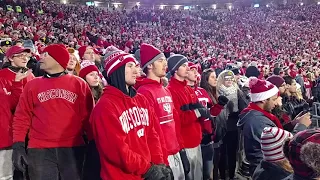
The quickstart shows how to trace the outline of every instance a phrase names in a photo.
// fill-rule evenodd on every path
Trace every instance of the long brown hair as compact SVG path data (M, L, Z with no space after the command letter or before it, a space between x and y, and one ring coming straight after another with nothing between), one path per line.
M102 84L98 83L100 84L98 86L90 87L91 89L92 94L94 98L95 102L97 102L100 98L103 92L103 88Z
M211 74L211 73L215 73L215 72L212 68L204 70L202 74L201 75L200 87L206 90L210 97L213 102L217 102L217 98L216 87L211 86L208 82L209 78Z

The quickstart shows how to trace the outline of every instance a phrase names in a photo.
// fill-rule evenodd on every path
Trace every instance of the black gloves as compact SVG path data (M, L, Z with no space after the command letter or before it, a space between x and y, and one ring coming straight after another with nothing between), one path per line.
M195 104L190 103L192 104L187 104L182 106L180 109L183 111L194 110L200 114L200 117L197 118L203 117L201 118L209 118L211 117L210 112L208 109L199 103L193 103Z
M166 178L166 180L174 180L174 176L172 170L169 166L167 166L164 164L160 164L161 168L162 166L162 171Z
M208 144L211 142L212 142L212 134L204 134L203 132L202 137L201 144L207 145Z
M190 171L190 165L185 149L183 149L179 151L182 162L184 170L185 175L187 175Z
M162 165L153 165L155 164L151 165L151 166L147 172L147 173L142 176L145 180L166 180L166 177L163 172L163 168Z
M13 147L13 151L12 158L14 167L18 170L22 172L25 172L27 168L28 164L26 152L25 147L25 143L23 142L17 142L13 144L12 149Z
M182 108L179 108L183 111L193 110L201 108L205 108L202 104L198 103L189 103L191 104L187 104L180 107Z
M222 106L225 106L229 101L229 100L226 96L220 95L218 98L218 104Z

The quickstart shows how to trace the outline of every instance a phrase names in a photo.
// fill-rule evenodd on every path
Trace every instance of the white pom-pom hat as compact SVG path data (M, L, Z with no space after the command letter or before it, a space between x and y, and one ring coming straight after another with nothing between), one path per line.
M251 102L257 102L266 100L277 94L278 94L279 91L277 87L271 83L267 81L258 79L259 78L254 77L250 77L249 80L249 86L250 90Z

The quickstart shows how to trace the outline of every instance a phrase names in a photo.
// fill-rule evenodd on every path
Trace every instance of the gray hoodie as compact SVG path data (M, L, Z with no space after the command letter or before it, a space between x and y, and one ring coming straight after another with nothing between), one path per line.
M263 155L261 150L260 139L262 132L265 127L276 127L276 125L262 113L258 111L254 110L252 110L245 113L241 113L239 116L239 120L237 124L237 125L240 129L242 131L242 135L244 140L244 149L246 158L250 164L250 172L252 175L255 169L263 158Z

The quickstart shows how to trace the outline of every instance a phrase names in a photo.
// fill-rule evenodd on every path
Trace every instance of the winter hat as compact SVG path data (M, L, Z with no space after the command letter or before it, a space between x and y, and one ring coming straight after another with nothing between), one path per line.
M134 54L134 56L139 63L140 64L141 64L140 53L140 49L136 50L136 52Z
M67 49L62 46L58 44L53 44L48 46L41 52L43 53L47 52L53 59L55 59L65 70L67 66L69 61L69 54L67 50Z
M252 77L257 77L258 78L260 74L260 73L257 67L255 66L250 66L246 69L245 76L249 78Z
M125 54L125 52L120 50L117 48L113 46L109 46L106 50L104 58L104 62L106 62L110 61L110 59L114 58L114 57L119 55L120 54Z
M129 62L133 62L137 65L138 63L135 58L134 58L132 54L122 53L120 53L120 54L112 58L109 58L108 61L105 62L105 66L106 76L108 77L115 71L119 68L123 66L124 65Z
M93 47L89 46L82 46L78 49L79 53L80 59L82 59L86 50L89 48L90 50L90 48L94 50Z
M280 75L281 69L281 68L276 67L275 69L274 67L273 74L276 75Z
M188 60L185 56L184 56L180 54L175 54L168 58L168 70L172 76L178 68L183 64L189 61Z
M191 69L189 70L193 69L197 69L198 71L198 69L197 65L192 62L188 62L188 67Z
M94 71L98 72L100 75L100 71L99 70L93 62L86 60L81 63L81 68L79 73L79 77L83 78L84 80L86 76L86 75Z
M290 141L285 143L284 152L290 163L293 169L295 174L304 178L309 179L316 178L319 176L320 172L320 129L307 129L309 130L302 131L296 134Z
M23 43L23 47L27 49L30 49L31 51L31 52L35 53L35 49L36 50L34 45L32 41L33 40L25 40Z
M261 135L261 149L263 154L264 160L271 162L280 161L286 158L283 152L283 147L284 143L287 138L292 138L293 136L291 133L285 130L281 129L277 127L265 127Z
M281 87L285 82L285 81L281 76L275 75L271 75L273 76L268 77L266 80L270 82L276 86L277 86L277 88Z
M257 102L265 100L272 97L272 96L276 95L279 91L277 87L269 82L264 80L261 80L255 77L250 77L249 80L249 86L250 90L251 102Z
M27 52L30 53L30 49L27 49L16 45L11 47L6 51L5 56L8 58L10 58L16 54L19 54L23 52Z
M165 58L165 55L158 49L152 45L143 43L140 48L140 53L141 65L142 69L144 69L149 65L156 61L157 60L161 58Z

